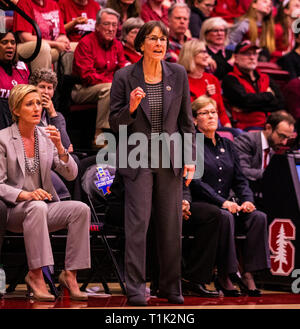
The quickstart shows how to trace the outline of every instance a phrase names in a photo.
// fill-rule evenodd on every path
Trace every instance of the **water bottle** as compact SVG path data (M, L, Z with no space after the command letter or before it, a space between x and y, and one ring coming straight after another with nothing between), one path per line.
M4 295L6 292L6 277L5 272L3 268L3 265L0 264L0 297Z

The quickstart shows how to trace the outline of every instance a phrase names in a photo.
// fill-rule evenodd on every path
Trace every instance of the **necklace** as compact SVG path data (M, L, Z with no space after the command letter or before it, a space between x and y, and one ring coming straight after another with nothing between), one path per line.
M34 137L34 161L32 166L31 166L25 151L25 148L22 136L21 135L19 128L18 127L18 131L20 135L22 143L24 155L25 164L25 168L26 172L30 175L32 175L37 172L38 172L40 163L39 156L39 143L37 133L37 129L35 126Z
M153 82L158 80L158 77L151 78L147 75L145 75L145 80L149 82Z

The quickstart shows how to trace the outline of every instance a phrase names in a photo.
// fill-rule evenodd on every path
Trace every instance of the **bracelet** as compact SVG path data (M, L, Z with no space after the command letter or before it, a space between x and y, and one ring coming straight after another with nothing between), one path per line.
M64 153L60 154L58 154L59 159L60 158L69 154L69 152L65 149L64 148Z

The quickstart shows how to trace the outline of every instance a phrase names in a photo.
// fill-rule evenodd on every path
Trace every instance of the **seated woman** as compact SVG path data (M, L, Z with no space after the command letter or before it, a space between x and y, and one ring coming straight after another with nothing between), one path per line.
M230 279L229 274L238 272L238 264L235 247L234 232L235 222L237 226L242 226L247 238L244 242L241 252L241 260L240 265L242 277L240 283L243 290L250 296L258 296L262 293L256 288L252 272L268 269L270 265L267 229L267 218L265 214L256 210L253 200L253 195L248 185L248 181L242 173L239 163L239 159L232 142L225 138L221 138L216 132L218 124L218 113L216 109L216 102L212 99L206 96L201 96L192 103L192 108L194 120L198 133L202 132L204 135L204 173L201 179L193 179L190 186L193 201L204 201L210 203L219 207L222 215L218 245L217 258L217 262L218 278L215 283L217 289L223 291L225 296L238 296L238 291L234 287ZM238 201L229 201L230 195L230 190L233 190Z
M12 124L12 120L11 113L8 106L8 99L11 89L17 84L27 84L30 72L27 66L24 62L18 61L16 57L16 50L17 44L15 36L13 32L6 32L0 33L0 129L6 128Z
M134 45L134 41L136 36L139 31L139 29L143 26L144 22L139 18L132 17L132 18L127 19L124 23L122 27L121 37L124 50L124 53L127 60L132 64L133 64L139 61L142 57L142 55L135 50Z
M226 112L222 97L220 84L217 78L212 74L205 72L205 69L208 65L210 57L206 49L204 42L200 41L196 39L193 39L186 42L183 46L181 50L179 55L179 59L178 63L184 66L188 74L189 88L190 86L191 101L193 101L198 97L202 95L206 95L211 97L216 101L218 113L220 118L220 122L223 127L227 127L232 128L231 124Z
M56 1L52 0L19 0L18 7L24 11L29 17L36 21L41 31L42 39L41 49L38 55L30 64L31 71L44 67L47 68L52 68L52 63L58 62L59 54L71 50L70 42L66 35L63 19L60 10ZM37 38L32 25L24 18L15 12L13 26L13 31L18 33L18 36L21 42L18 46L17 53L26 58L32 54L35 48Z
M241 41L249 39L252 43L263 49L259 55L259 61L267 62L270 58L270 54L275 51L275 42L274 21L272 13L273 11L273 5L272 0L253 0L250 5L245 15L241 16L236 23L231 29L229 35L230 45L233 51Z
M37 126L41 119L42 102L36 86L20 84L14 87L11 91L9 99L9 106L12 112L12 116L15 123L11 126L0 131L0 197L8 204L7 229L13 232L23 232L29 271L25 278L28 289L33 291L33 297L42 301L54 301L54 296L49 294L43 276L42 267L54 265L49 232L68 228L65 263L65 270L59 275L59 283L70 291L70 298L78 300L87 300L87 295L79 290L76 275L78 269L90 268L90 244L89 239L90 217L90 208L82 202L74 201L60 201L51 181L51 167L67 179L72 181L77 175L77 165L62 145L60 134L55 127L50 125L45 128Z
M69 151L67 152L73 152L73 145L72 145L66 129L66 122L64 116L60 112L56 112L52 99L58 82L56 73L50 69L43 68L33 71L29 79L29 83L37 87L42 99L42 108L43 108L40 125L42 126L53 125L60 131L63 146Z

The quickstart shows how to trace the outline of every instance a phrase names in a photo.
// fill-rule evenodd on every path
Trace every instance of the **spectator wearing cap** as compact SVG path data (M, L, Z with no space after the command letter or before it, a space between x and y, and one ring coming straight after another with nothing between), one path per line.
M235 49L235 63L232 71L225 76L222 83L223 96L232 113L232 118L237 128L249 130L251 128L260 129L264 127L268 113L283 109L284 107L283 97L278 87L270 78L267 74L262 73L257 69L259 48L248 40L245 40L237 45Z
M168 9L169 27L169 45L168 50L166 54L165 60L176 63L178 60L180 51L185 42L191 39L187 35L189 23L190 13L190 8L184 3L175 3Z

